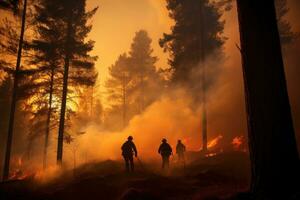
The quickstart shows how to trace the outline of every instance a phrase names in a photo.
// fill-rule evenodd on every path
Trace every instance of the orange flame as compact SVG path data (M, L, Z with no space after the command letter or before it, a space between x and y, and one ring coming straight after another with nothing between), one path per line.
M216 146L223 137L222 135L218 135L218 136L210 141L209 142L207 146L208 148L212 148Z
M12 180L22 180L26 178L31 176L32 174L30 173L26 170L24 170L23 161L23 160L22 156L20 156L17 158L12 159L12 165L13 165L12 169L10 173L9 179Z
M244 137L242 136L238 136L234 138L233 139L231 144L232 144L234 149L237 150L239 150L241 147L243 143Z
M22 166L23 160L22 162L22 157L19 157L18 160L18 165L21 166Z
M217 153L209 153L204 156L206 157L213 157L217 155Z

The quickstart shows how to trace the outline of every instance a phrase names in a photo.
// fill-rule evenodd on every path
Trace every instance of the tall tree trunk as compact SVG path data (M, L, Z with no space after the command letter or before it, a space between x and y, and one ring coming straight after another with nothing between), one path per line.
M145 93L144 80L144 74L143 70L141 70L140 75L140 82L141 86L140 91L140 112L141 114L144 110L145 106L145 98L144 91Z
M60 165L62 164L63 152L63 146L64 132L65 122L66 106L67 102L68 82L69 69L70 61L70 36L72 28L72 9L70 9L69 19L68 22L67 26L66 45L66 53L64 61L64 68L63 85L63 89L61 107L60 115L59 128L58 138L57 151L57 164Z
M91 89L91 95L90 110L90 119L94 119L93 114L94 116L93 112L94 104L94 86L92 86Z
M52 65L51 72L50 85L49 92L49 96L48 109L46 125L45 140L44 146L43 159L43 169L45 169L47 165L47 154L49 142L50 124L51 120L52 108L53 90L54 82L54 68Z
M123 84L122 88L123 104L123 128L125 128L126 124L126 94L127 96L126 91L126 76L124 72L123 74Z
M206 84L205 61L205 41L204 37L205 29L205 19L204 8L205 0L201 0L203 1L200 1L201 11L200 16L201 14L200 21L200 27L199 25L201 35L200 36L200 59L202 70L202 149L204 152L207 151L207 121L206 102Z
M299 190L299 159L297 150L286 83L279 36L274 5L274 0L237 0L243 67L246 99L250 155L252 167L252 172L251 191L256 195L256 199L288 199L288 196Z
M9 177L10 158L11 152L14 124L15 114L17 99L17 94L19 79L19 74L21 61L22 53L23 43L25 28L26 16L27 4L27 0L24 0L23 13L22 18L22 22L19 42L18 49L17 59L15 72L14 73L14 80L12 93L11 108L10 112L9 121L8 131L6 149L4 166L3 170L3 180L7 180Z

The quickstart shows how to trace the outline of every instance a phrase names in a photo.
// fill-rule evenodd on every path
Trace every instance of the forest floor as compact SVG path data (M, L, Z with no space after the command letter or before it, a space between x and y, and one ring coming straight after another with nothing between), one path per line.
M122 161L106 161L86 164L73 171L66 172L61 176L49 182L43 184L36 182L34 178L29 177L22 180L9 181L0 184L0 200L61 200L95 200L118 200L201 200L214 200L227 199L236 194L247 190L249 179L249 162L247 154L240 152L221 153L211 157L203 157L192 155L193 161L189 162L186 167L180 166L174 164L168 172L161 172L158 164L141 163L136 160L136 172L129 174L125 173Z

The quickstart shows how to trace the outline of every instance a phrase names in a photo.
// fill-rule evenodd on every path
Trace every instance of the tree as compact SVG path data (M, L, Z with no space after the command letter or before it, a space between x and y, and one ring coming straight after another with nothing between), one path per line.
M299 159L296 144L294 131L285 77L280 42L280 38L276 18L274 0L259 1L247 0L238 0L237 2L239 19L241 46L245 86L248 126L249 143L252 173L251 191L255 194L255 199L288 199L299 190Z
M15 21L7 18L3 18L0 28L0 44L1 48L0 55L1 55L0 62L0 67L2 78L4 80L3 84L7 84L10 83L10 89L5 96L1 97L4 99L12 99L6 95L12 93L13 81L12 82L15 72L13 65L17 65L16 64L15 60L18 53L18 49L19 43L18 39L19 37L18 31L20 27L17 20ZM38 88L39 83L36 84L31 82L31 77L34 70L31 66L27 65L26 61L31 53L27 51L22 51L22 69L18 69L18 83L15 106L16 106L15 112L16 112L14 121L18 120L18 123L14 123L14 134L16 138L26 134L27 129L21 126L22 117L17 115L27 115L31 112L27 110L24 110L26 102L35 93L37 86ZM31 38L30 34L24 34L24 43L26 44ZM30 12L26 18L26 25L30 20ZM4 120L9 116L10 112L4 113L8 114L3 118L5 123L9 122ZM25 29L31 28L28 24ZM3 131L8 129L4 128L0 129ZM10 105L5 108L8 109ZM28 120L26 117L24 119ZM11 101L8 102L11 103Z
M39 130L39 132L44 132L45 129L45 139L43 155L43 167L46 168L47 156L47 151L49 143L49 138L50 130L54 128L56 124L51 127L51 119L56 118L53 115L53 113L57 108L53 106L53 97L58 97L61 90L57 87L61 79L62 67L62 59L60 53L61 43L60 45L60 40L56 40L60 37L61 28L59 23L54 23L50 13L54 11L48 7L46 3L42 0L39 4L35 6L36 13L34 17L35 25L35 31L37 38L33 40L29 45L28 43L28 48L36 52L30 62L30 63L38 67L38 70L36 74L36 81L43 82L42 86L36 94L39 98L38 99L44 102L38 101L34 102L38 108L35 116L33 119L33 124L37 124L40 128L33 127L33 131L34 130L32 135L37 135L35 130ZM38 123L40 120L40 118L44 118L44 122Z
M133 94L130 94L135 96L134 99L136 105L139 105L138 112L141 113L149 104L153 102L157 95L153 94L153 92L159 84L160 78L158 75L155 65L157 58L152 56L153 50L151 47L151 43L152 41L148 34L145 30L141 30L135 33L129 54L130 76L133 77L133 85L131 89Z
M5 79L7 75L11 75L14 73L14 69L16 58L15 60L18 50L18 40L19 36L17 32L19 28L18 26L14 26L16 25L14 21L7 19L9 18L5 18L1 20L0 33L0 72L1 76L0 79L1 81Z
M64 112L60 114L64 116L64 121L60 120L61 124L65 127L67 121L70 122L70 116L74 114L71 108L62 102L76 103L76 90L83 86L90 86L94 84L97 76L94 66L96 58L87 54L93 48L93 42L89 41L85 42L85 38L91 29L91 25L87 25L87 20L95 13L97 9L84 13L85 1L77 1L74 7L69 5L70 1L51 1L39 0L35 6L34 17L34 28L33 30L35 37L31 42L26 43L26 48L32 52L32 55L27 63L36 67L32 73L30 78L31 82L38 85L34 92L36 94L28 100L27 106L32 113L32 124L29 140L29 147L32 139L42 136L40 133L44 133L45 137L43 161L44 169L46 165L49 132L59 125L57 104L64 104ZM68 65L72 67L67 73L68 77L67 82L70 87L66 87L62 82L65 81L64 76L66 54L70 54L69 58ZM71 21L68 15L65 14L69 12L72 17ZM58 146L62 149L62 143L58 142ZM72 28L72 33L68 30L68 26ZM61 96L62 91L65 91L63 98ZM59 141L64 140L62 135Z
M74 82L72 84L78 84L93 85L96 80L97 74L94 73L94 64L96 57L89 56L89 52L93 49L94 43L93 41L85 41L87 35L91 30L92 26L87 24L89 19L94 15L98 8L96 8L89 12L85 12L85 0L78 0L74 1L65 0L61 1L54 1L48 4L55 7L52 17L57 19L65 28L62 33L62 38L61 42L63 45L61 49L61 54L64 59L63 86L59 125L57 153L57 163L61 165L63 156L63 144L65 124L65 119L67 100L69 75ZM70 65L74 69L70 72Z
M163 79L160 75L160 71L156 69L155 65L157 58L152 55L153 50L151 46L152 41L148 34L145 30L140 30L135 33L128 56L125 53L119 56L118 60L109 69L110 77L106 83L106 86L108 90L108 99L111 103L111 107L109 111L110 118L116 118L111 121L122 121L122 129L134 115L139 114L145 110L145 108L158 98L162 91Z
M16 12L18 9L19 4L19 0L1 0L0 3L0 9L2 9L11 10Z
M14 119L16 106L17 96L17 91L19 80L19 73L21 61L23 42L25 27L26 18L27 0L24 0L23 12L22 17L22 21L20 37L19 41L17 58L16 67L14 74L14 80L12 92L11 107L9 121L7 141L6 147L6 151L4 165L3 179L6 180L8 179L9 173L10 157L12 141L14 124Z
M11 92L12 81L10 77L8 76L6 76L2 82L0 86L0 120L0 130L7 130L8 126L8 120L10 101L10 96L8 95L7 94ZM2 147L5 147L6 135L1 132L0 137L0 147L1 145L0 154L1 159L2 158L4 151L3 153L4 148ZM2 172L1 170L1 174L2 176Z
M118 109L119 106L121 106L122 113L123 127L124 128L127 122L127 106L128 102L127 102L129 86L133 78L131 75L130 77L129 59L125 53L121 55L120 55L117 61L109 69L109 73L110 77L107 81L106 83L106 87L108 92L108 99L109 99L111 103L112 101L111 106Z
M160 46L171 53L171 58L169 62L174 72L173 77L173 82L185 87L190 92L198 103L201 98L203 111L202 114L202 136L203 150L207 151L207 125L206 102L206 91L209 85L213 82L216 77L216 66L206 66L207 58L213 54L219 60L222 55L222 47L226 39L222 35L224 27L224 22L220 19L222 15L221 10L225 7L226 10L230 9L229 1L211 2L207 0L192 0L188 1L180 0L167 0L167 9L169 10L170 16L175 22L171 34L164 34L163 38L159 40ZM210 67L210 71L214 71L214 75L207 76L206 67ZM199 80L201 80L201 84L197 84Z
M284 18L288 12L289 10L287 6L287 0L275 0L275 6L277 17L279 33L280 33L280 38L283 45L289 44L296 40L297 39L299 35L298 34L293 32L290 23L285 19Z
M172 55L169 61L171 66L174 70L173 81L182 84L188 84L188 87L193 88L195 84L187 82L193 77L191 73L195 73L194 69L198 67L198 64L204 62L204 59L210 55L214 54L216 56L220 55L222 45L223 45L226 39L222 35L224 27L224 23L221 19L220 5L211 3L207 0L200 0L202 1L194 0L186 1L182 0L178 1L172 0L167 0L167 8L169 11L170 16L175 22L175 24L172 28L172 32L169 34L164 33L163 38L159 41L161 46ZM197 78L199 81L199 76Z

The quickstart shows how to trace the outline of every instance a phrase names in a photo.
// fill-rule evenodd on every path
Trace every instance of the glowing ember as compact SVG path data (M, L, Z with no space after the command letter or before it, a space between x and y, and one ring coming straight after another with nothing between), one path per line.
M233 147L235 150L239 150L241 147L243 143L244 137L242 136L238 136L234 138L233 137L232 143Z
M210 154L206 154L205 157L212 157L217 155L217 153L208 153Z
M22 156L20 156L17 158L12 159L12 166L13 166L11 171L10 174L9 179L12 180L22 180L28 177L32 176L32 173L27 172L29 171L24 170L23 161L23 160Z
M210 141L209 142L207 146L208 148L212 148L216 146L223 137L224 136L220 135Z
M22 180L26 178L31 176L33 174L26 173L21 170L21 169L17 169L13 171L12 171L10 176L9 179L12 180Z

